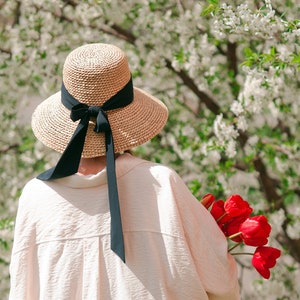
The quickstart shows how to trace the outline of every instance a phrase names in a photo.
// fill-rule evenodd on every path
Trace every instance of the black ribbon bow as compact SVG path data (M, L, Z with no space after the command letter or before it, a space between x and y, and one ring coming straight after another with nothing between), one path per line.
M111 248L125 263L125 254L123 234L117 185L115 170L115 163L113 137L109 121L107 116L106 111L127 106L133 101L133 88L132 79L127 83L121 90L108 100L101 106L89 106L76 100L67 90L62 82L61 91L61 100L63 105L71 111L70 118L74 121L80 120L78 125L56 166L38 175L37 178L44 181L61 178L75 174L78 170L79 165L83 149L90 118L92 117L96 118L96 122L94 132L105 132L106 158L108 187L109 203L111 218Z

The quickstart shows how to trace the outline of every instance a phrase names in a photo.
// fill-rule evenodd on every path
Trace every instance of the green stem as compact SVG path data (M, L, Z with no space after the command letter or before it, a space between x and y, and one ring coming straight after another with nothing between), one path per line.
M228 252L232 251L234 249L240 245L240 243L238 243L232 246L232 247L228 249Z
M225 216L226 216L227 213L225 212L224 214L219 217L216 221L217 223Z
M239 233L236 233L228 237L229 239L233 239L233 238L237 237L243 233L241 232L237 232Z
M239 252L235 253L231 253L231 255L252 255L255 253L243 252Z

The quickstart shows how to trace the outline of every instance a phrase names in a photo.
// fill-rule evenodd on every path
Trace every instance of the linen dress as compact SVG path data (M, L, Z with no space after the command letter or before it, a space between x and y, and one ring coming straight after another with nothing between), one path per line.
M194 198L179 176L170 168L134 157L129 154L122 154L116 161L116 168L125 245L126 265L110 248L110 218L106 174L106 168L95 175L86 176L77 174L48 182L33 179L26 184L20 198L15 227L15 236L10 267L11 281L10 300L54 300L100 299L133 300L168 299L173 300L198 299L231 300L240 299L236 264L232 256L227 253L227 241L208 211Z

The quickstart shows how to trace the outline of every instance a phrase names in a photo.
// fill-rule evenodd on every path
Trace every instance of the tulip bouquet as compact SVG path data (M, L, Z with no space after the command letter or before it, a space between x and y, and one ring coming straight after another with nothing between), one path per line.
M215 198L213 194L208 194L202 197L201 202L210 212L213 217L224 234L233 244L229 246L228 252L234 255L248 254L253 255L252 260L252 264L261 276L267 279L270 279L270 268L274 267L276 263L276 259L280 256L281 252L279 249L267 246L269 236L271 231L271 227L266 217L263 215L252 216L253 209L250 206L248 202L243 199L239 194L232 195L225 200L227 201L219 200L215 201ZM241 244L256 247L254 253L242 253L232 252L235 248Z

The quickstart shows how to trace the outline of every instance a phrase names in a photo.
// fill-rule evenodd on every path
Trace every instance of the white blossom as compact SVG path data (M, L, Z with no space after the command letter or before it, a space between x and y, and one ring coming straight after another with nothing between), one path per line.
M233 101L233 102L230 108L233 113L237 116L239 116L244 110L242 104L238 101Z
M272 234L279 234L277 233L281 232L282 226L285 220L285 214L283 209L280 209L276 211L269 216L269 220L268 220L271 225L272 223Z
M300 234L299 232L300 220L300 219L296 219L298 220L295 220L293 224L289 224L287 227L287 231L288 235L291 239L298 239Z
M230 139L227 144L226 149L226 154L229 158L233 158L236 154L237 153L236 148L236 141L235 141L232 139Z
M239 116L237 120L237 127L239 130L246 131L248 128L248 123L246 118L244 117L246 116Z

